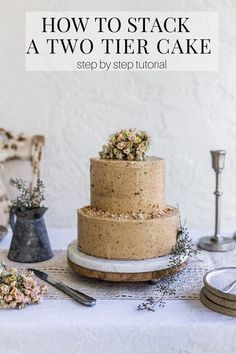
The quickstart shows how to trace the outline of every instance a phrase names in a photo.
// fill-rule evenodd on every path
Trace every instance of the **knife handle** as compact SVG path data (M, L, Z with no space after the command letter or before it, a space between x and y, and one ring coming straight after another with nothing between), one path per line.
M87 306L92 306L96 304L96 299L93 298L89 296L71 288L67 286L62 283L56 283L55 285L58 289L62 291L71 297L75 300Z

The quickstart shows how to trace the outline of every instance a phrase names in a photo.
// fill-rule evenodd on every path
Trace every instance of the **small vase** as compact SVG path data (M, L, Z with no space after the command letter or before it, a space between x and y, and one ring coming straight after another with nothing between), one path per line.
M26 209L27 210L22 210L12 207L10 211L10 225L12 229L13 234L9 252L7 257L12 261L24 263L31 263L44 261L50 259L53 255L51 248L45 223L44 218L47 208L43 207Z

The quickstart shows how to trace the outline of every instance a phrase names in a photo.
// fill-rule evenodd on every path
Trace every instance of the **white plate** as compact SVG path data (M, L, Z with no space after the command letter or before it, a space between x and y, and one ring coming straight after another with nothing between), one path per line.
M87 255L82 252L78 249L78 244L76 239L68 247L67 252L67 256L69 260L79 266L93 270L104 272L123 273L139 273L156 271L165 269L169 268L169 263L171 255L154 258L150 259L142 260L115 260L99 258ZM181 256L181 264L187 260L188 256Z

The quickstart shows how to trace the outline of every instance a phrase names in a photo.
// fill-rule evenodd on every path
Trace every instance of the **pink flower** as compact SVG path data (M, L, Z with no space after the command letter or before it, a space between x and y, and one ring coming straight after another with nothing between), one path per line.
M26 289L24 292L26 296L30 296L31 294L31 290Z
M40 288L38 287L34 287L31 291L31 295L30 293L31 297L33 297L39 294L40 292Z
M8 303L12 301L13 299L14 298L10 295L6 295L4 298L4 302L5 301Z
M25 277L24 280L24 285L26 289L31 289L35 287L36 283L36 282L33 278L29 277Z
M26 296L24 296L23 303L26 304L30 304L31 300L30 301L30 297Z
M122 141L123 142L121 142L117 144L117 148L120 150L122 150L126 147L126 143Z
M24 294L19 291L18 292L16 298L15 296L15 301L18 303L22 303L24 300Z
M135 140L135 135L131 134L128 135L128 140L132 142L136 141Z

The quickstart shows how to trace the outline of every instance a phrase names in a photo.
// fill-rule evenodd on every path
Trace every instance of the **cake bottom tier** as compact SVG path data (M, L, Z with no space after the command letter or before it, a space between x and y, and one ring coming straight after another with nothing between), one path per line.
M81 251L89 255L110 259L124 259L128 260L137 259L144 259L153 258L170 254L176 243L177 234L179 229L179 212L177 208L168 207L155 217L147 218L127 218L127 216L108 216L94 212L89 206L78 210L78 246Z

